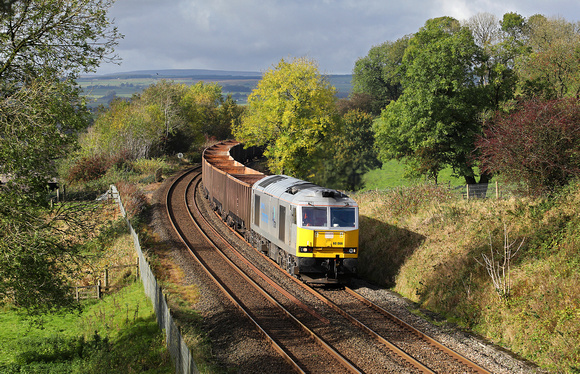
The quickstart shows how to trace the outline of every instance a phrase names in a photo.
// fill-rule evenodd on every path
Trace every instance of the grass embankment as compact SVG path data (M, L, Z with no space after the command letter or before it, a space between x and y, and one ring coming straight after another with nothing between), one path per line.
M173 369L165 344L165 337L157 325L151 304L145 295L141 283L136 281L136 271L135 266L109 272L110 286L116 290L100 300L87 300L82 302L79 311L61 314L45 315L34 321L26 319L15 310L8 308L0 311L0 372L9 373L172 373ZM77 274L72 281L76 285L96 284L96 279L102 279L104 266L135 264L136 260L132 240L122 219L107 221L114 217L116 209L111 205L106 205L99 211L103 222L97 230L97 235L83 245L83 256L86 260L82 267L82 274Z
M182 168L191 166L190 161L200 159L200 154L189 154L186 159L168 158L143 159L110 163L108 169L104 172L94 166L91 159L80 160L76 165L63 165L61 173L66 176L72 170L99 170L99 173L92 174L89 182L78 182L67 189L67 196L95 197L107 190L110 184L117 184L127 215L138 234L142 248L147 249L148 260L165 292L168 296L168 302L174 319L180 328L182 335L193 355L195 363L200 371L206 373L220 373L228 371L216 363L211 350L211 343L202 328L203 320L193 307L199 296L199 288L195 285L186 285L184 271L171 259L172 244L159 237L150 224L152 217L152 197L155 190L161 186L161 182L156 181L156 175L161 171L162 177L166 178ZM135 257L135 251L131 240L130 251ZM134 356L139 357L140 353L136 352ZM84 175L90 175L86 171Z
M359 271L363 277L387 286L423 307L444 315L451 321L476 332L551 371L567 373L580 373L580 216L580 183L551 199L463 200L445 190L432 186L398 188L387 192L365 192L354 196L360 204L361 222L361 249ZM496 267L504 262L504 238L514 253L523 240L521 248L513 257L504 277L500 271L500 279L510 286L496 289L484 265L483 255L490 257L493 249Z

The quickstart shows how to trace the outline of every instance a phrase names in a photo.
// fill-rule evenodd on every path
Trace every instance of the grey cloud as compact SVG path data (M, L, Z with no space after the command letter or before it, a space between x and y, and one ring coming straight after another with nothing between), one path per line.
M290 56L305 56L317 60L321 70L330 73L350 73L357 58L364 56L372 46L416 31L430 18L447 15L459 18L486 11L501 17L506 11L515 11L526 16L538 13L549 15L561 13L569 20L579 19L580 9L573 1L555 0L551 2L518 0L483 0L479 1L439 0L386 1L382 0L246 0L242 1L230 0L117 0L110 13L120 31L126 35L116 50L124 62L121 66L104 66L98 72L125 71L142 69L181 68L196 68L263 71L281 59Z

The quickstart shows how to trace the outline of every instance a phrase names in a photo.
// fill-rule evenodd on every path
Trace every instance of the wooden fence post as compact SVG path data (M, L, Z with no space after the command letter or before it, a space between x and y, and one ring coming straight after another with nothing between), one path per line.
M105 289L108 289L109 283L109 276L108 267L105 267L104 272L104 285Z
M466 184L466 199L469 200L469 184Z
M499 191L498 181L496 179L495 183L496 193L496 197L499 201L500 198Z
M101 280L98 280L97 286L96 287L97 295L97 299L100 299L101 297Z

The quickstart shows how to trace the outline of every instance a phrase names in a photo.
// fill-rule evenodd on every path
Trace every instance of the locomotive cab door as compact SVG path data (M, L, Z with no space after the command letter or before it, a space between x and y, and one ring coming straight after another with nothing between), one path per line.
M296 207L294 206L290 206L290 232L288 240L289 247L294 249L293 253L296 253L297 249L295 248L296 244L297 228L297 216Z

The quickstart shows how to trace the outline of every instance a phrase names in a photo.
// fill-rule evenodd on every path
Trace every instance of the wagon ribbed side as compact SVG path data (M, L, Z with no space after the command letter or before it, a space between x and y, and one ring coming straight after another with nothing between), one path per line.
M251 212L251 190L254 183L263 178L264 174L247 167L235 160L232 154L239 159L245 161L255 157L255 149L250 150L251 154L246 154L241 144L235 141L228 141L211 146L204 151L202 163L202 177L204 188L213 207L218 210L224 219L228 217L229 224L237 224L240 229L249 228Z

